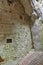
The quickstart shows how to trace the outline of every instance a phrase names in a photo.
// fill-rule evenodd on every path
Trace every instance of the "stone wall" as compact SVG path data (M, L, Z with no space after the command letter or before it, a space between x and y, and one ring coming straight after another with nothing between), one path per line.
M24 57L27 55L27 53L29 53L30 50L32 49L32 41L31 41L31 34L30 33L29 23L28 22L30 22L30 19L29 19L30 17L25 13L25 10L23 6L19 0L18 1L16 0L14 2L13 4L9 2L8 0L0 0L0 56L2 56L2 58L4 58L4 62L2 63L2 65L6 65L9 64L9 61L11 61L10 63L12 62L13 63L14 60L14 65L16 65ZM6 41L10 39L10 41ZM12 1L12 0L11 0ZM29 20L29 21L28 20ZM11 41L12 40L12 41ZM3 50L3 51L2 50ZM1 52L2 51L2 52Z

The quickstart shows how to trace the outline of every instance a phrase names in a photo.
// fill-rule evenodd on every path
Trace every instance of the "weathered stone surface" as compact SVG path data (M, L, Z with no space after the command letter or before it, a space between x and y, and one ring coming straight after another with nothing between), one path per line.
M39 18L35 20L35 23L32 30L33 34L33 36L34 48L37 50L42 50L43 52L43 0L42 1L40 0L37 1L35 0L33 2L34 4L34 8L37 13L38 13L39 17Z
M42 21L37 19L34 25L32 30L33 34L33 36L34 48L37 50L43 50L43 23L41 22Z
M30 17L32 14L33 10L31 5L29 4L31 4L31 0L21 0L22 3L25 9L25 11Z

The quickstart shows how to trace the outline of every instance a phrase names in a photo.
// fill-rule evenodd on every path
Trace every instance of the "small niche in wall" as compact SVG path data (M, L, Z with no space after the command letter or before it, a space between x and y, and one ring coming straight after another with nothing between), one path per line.
M12 43L12 39L6 39L7 44L8 43Z

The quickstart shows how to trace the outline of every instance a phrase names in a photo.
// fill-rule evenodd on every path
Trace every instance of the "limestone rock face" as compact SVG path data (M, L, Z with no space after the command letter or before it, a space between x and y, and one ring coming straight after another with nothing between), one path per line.
M25 8L25 12L29 15L31 16L33 11L32 7L33 6L29 4L31 4L31 0L21 0L21 1Z
M42 41L43 37L43 25L42 21L37 19L35 22L35 23L32 30L33 34L33 36L34 48L37 50L43 50L43 39Z
M34 25L32 29L33 35L34 48L37 50L42 50L43 52L43 0L42 1L40 0L36 1L36 0L33 1L34 4L34 8L37 13L38 13L39 17L40 18L36 19Z

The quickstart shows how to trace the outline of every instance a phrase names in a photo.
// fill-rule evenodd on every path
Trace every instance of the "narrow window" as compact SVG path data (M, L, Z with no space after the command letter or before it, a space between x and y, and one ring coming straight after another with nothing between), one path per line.
M12 39L7 39L7 43L12 43Z

